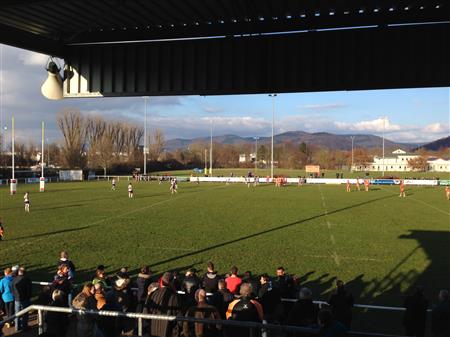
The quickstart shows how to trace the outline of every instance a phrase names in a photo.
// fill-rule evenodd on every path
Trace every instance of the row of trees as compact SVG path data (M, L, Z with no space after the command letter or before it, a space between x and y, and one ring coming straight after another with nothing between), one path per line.
M55 143L46 145L44 161L58 167L92 169L102 168L105 175L111 167L121 165L125 167L128 171L133 168L142 166L143 160L143 154L144 132L143 127L123 121L107 121L98 116L84 116L77 110L64 110L57 117L57 124L63 136L61 144ZM293 169L302 169L305 165L312 164L319 165L324 169L340 169L351 166L352 158L351 151L327 149L304 143L297 143L290 141L275 145L274 152L274 159L278 167ZM171 163L172 167L203 167L206 159L209 166L209 143L198 142L190 145L187 149L181 149L170 152L165 151L165 138L162 130L156 129L149 133L147 141L147 159L161 169L161 163ZM254 162L239 163L240 154L249 154L255 152L254 145L249 143L237 144L227 144L213 143L213 167L249 167L254 166ZM41 147L30 140L28 144L17 142L15 146L16 157L16 166L29 167L36 164ZM353 154L353 164L358 165L363 165L372 161L374 155L381 154L381 149L375 149L355 148ZM260 165L270 164L270 144L259 144L257 152L257 160ZM426 170L427 152L419 150L420 157L410 161L409 165L416 170ZM2 166L10 165L10 159L3 151L0 160ZM4 150L4 144L0 144L0 148ZM433 154L439 156L439 152Z
M63 136L63 144L61 147L63 165L72 168L95 168L99 167L103 168L105 175L108 168L115 164L125 163L132 166L142 162L143 156L143 149L141 145L143 143L144 129L140 126L121 121L107 121L98 116L88 117L84 117L79 111L67 110L57 116L57 124ZM147 152L149 160L159 160L165 144L163 131L157 129L148 136L147 144L149 144Z

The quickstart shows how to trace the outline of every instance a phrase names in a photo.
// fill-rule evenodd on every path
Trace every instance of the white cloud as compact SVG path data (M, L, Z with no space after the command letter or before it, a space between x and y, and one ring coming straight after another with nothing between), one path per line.
M23 65L30 66L40 66L44 69L46 65L47 61L49 57L48 55L42 54L27 51L23 51L19 53L19 59Z
M317 110L329 110L339 108L343 108L347 106L346 104L340 103L328 103L326 104L308 104L301 106L302 109Z
M217 113L223 111L223 109L219 107L209 106L207 106L203 108L204 111L208 113Z
M433 124L426 125L423 129L424 132L435 133L450 133L450 124L446 123L431 123Z
M378 133L384 131L389 132L402 130L400 125L392 124L387 117L386 119L380 118L377 119L368 121L362 121L354 123L342 122L335 122L337 129L344 130L352 131L369 132L374 132Z

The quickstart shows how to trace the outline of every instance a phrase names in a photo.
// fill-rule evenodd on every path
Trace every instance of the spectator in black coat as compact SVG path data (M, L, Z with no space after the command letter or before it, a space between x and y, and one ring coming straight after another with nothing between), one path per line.
M292 278L286 273L284 267L281 266L277 268L276 273L277 276L273 283L274 287L278 288L281 297L284 298L294 298L295 296L295 291L294 282Z
M352 318L352 309L354 301L352 294L345 289L344 282L340 280L336 280L336 287L333 292L328 301L331 307L331 311L334 318L340 322L349 330L350 330Z
M32 282L25 274L25 267L20 267L17 272L17 276L13 279L12 284L12 289L14 297L15 303L15 311L16 313L26 308L31 304L32 288ZM21 317L17 317L15 320L15 327L16 331L24 330L28 330L28 312Z
M317 320L317 309L313 302L312 297L312 291L308 288L302 288L299 293L299 299L289 313L287 321L287 325L299 326L304 327L310 327L314 325Z
M136 282L137 288L138 288L137 293L137 305L136 312L138 313L142 313L147 296L148 287L152 282L152 273L149 268L148 266L143 266L145 267L142 267L140 272L138 275Z
M212 262L208 262L207 267L207 273L205 273L202 279L202 285L206 292L208 293L212 293L218 290L218 283L220 279L220 278L216 271L215 270L214 265Z
M240 288L240 297L229 304L229 306L226 314L226 318L230 320L256 322L261 323L264 318L264 314L263 309L260 303L251 297L252 293L252 286L248 283L243 283ZM226 332L226 336L241 337L248 337L250 332L248 328L238 327L227 327Z
M149 314L166 315L181 315L181 301L179 296L176 292L173 285L173 277L171 273L165 272L160 281L160 287L151 293L147 303ZM152 320L150 324L150 329L149 334L153 337L159 337L178 336L179 334L180 327L177 323L172 321Z
M326 309L321 309L318 314L318 321L320 328L320 337L347 337L348 335L347 330L342 323L338 321L333 319L333 315L330 311Z
M227 289L225 280L222 279L218 281L218 288L217 292L213 293L213 295L209 297L207 297L207 303L212 305L217 308L220 314L222 319L225 319L226 313L229 303L231 303L234 299L234 295Z
M65 336L67 331L67 327L69 326L69 321L68 314L65 313L53 312L48 311L46 315L45 321L47 326L47 335L55 337ZM58 307L67 307L66 295L60 290L57 289L52 292L52 301L49 306Z
M182 282L181 289L186 294L182 297L183 303L183 313L189 308L196 305L195 297L195 292L200 288L201 284L200 280L196 274L196 269L192 268L186 272L185 277Z
M439 294L439 304L433 309L432 314L432 325L431 329L434 337L450 337L450 305L449 292L446 290L441 290Z
M423 337L425 332L426 318L428 305L428 301L424 295L424 288L421 286L417 286L414 294L409 296L405 299L404 306L406 310L404 316L403 320L403 324L405 328L405 335L410 336Z
M279 321L280 317L283 311L281 306L282 306L280 293L278 288L274 288L268 274L263 274L260 278L261 285L258 292L258 300L261 304L263 308L264 316L265 320L269 323Z
M242 283L247 283L251 284L253 291L252 297L256 298L258 294L258 289L259 291L260 284L257 279L254 278L251 272L252 271L245 271L242 277Z
M70 300L70 296L72 289L73 286L71 280L69 276L69 266L65 263L63 263L58 266L58 269L51 286L53 291L54 290L60 290L63 292L66 297L66 301Z

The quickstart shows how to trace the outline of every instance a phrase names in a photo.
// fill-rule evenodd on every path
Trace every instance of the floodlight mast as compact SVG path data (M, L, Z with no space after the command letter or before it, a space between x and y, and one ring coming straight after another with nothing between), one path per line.
M274 151L274 123L275 103L275 97L278 95L274 93L275 94L269 94L270 97L272 97L272 119L271 138L271 178L273 181L274 175Z

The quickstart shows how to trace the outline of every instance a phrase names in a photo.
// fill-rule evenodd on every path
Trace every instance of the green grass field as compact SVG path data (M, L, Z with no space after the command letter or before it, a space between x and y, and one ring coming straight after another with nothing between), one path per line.
M17 195L9 197L7 188L1 188L0 207L7 238L1 244L1 267L18 263L28 266L35 280L51 280L60 249L67 249L78 267L78 279L87 279L98 264L104 263L111 272L127 264L135 273L140 266L148 264L157 272L173 269L184 270L191 266L204 270L209 259L215 262L220 272L227 272L234 263L243 271L274 273L277 266L283 265L289 273L301 276L304 283L312 287L317 298L322 298L337 277L346 280L360 303L401 304L401 293L414 284L425 284L431 296L450 283L450 258L448 252L450 240L450 208L442 187L409 187L407 198L398 198L398 187L372 187L373 191L345 193L345 186L290 186L278 189L273 186L262 185L249 189L245 185L203 184L180 183L178 195L170 195L168 183L160 185L154 182L135 183L135 199L128 200L125 181L120 181L116 191L111 191L109 182L58 183L48 184L46 193L39 193L37 185L21 185ZM31 214L24 213L22 194L26 189L31 192Z

